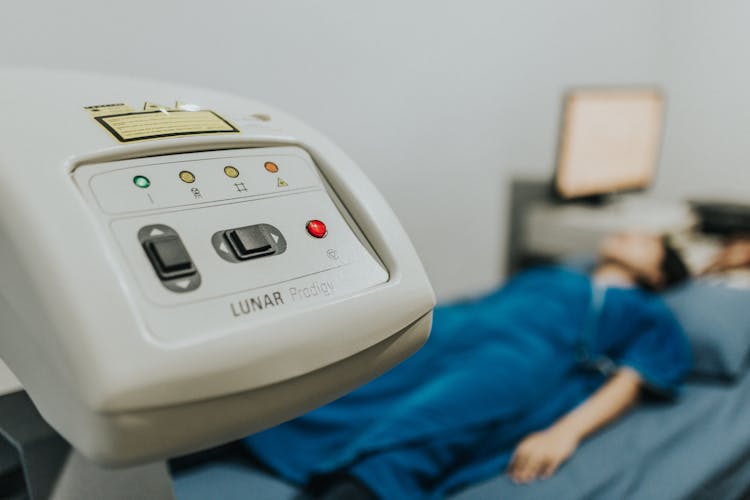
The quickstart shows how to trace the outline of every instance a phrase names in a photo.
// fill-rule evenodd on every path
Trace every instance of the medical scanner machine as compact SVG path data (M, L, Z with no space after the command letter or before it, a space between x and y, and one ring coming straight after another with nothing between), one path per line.
M417 254L390 207L353 161L322 135L284 112L261 103L231 95L161 83L65 72L4 70L0 80L0 354L46 420L88 459L110 465L128 465L177 455L231 440L284 421L340 396L391 368L417 350L428 337L435 298Z

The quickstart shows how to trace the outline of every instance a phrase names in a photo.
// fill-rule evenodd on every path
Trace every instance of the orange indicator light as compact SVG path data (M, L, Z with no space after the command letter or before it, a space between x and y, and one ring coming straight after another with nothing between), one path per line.
M268 162L264 163L264 168L269 172L274 173L278 172L279 168L278 165L273 162Z

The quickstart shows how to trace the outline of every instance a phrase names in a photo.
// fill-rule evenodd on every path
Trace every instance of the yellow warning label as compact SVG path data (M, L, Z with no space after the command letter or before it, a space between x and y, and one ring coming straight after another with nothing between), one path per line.
M239 130L226 120L215 113L207 110L198 110L194 111L158 109L134 112L100 114L93 117L120 142L128 142L198 134L239 133Z
M129 113L134 111L131 107L126 104L122 103L112 103L114 104L93 105L84 107L85 110L94 117L106 115L120 114L125 113Z
M286 181L279 177L277 180L277 187L287 187L288 185Z

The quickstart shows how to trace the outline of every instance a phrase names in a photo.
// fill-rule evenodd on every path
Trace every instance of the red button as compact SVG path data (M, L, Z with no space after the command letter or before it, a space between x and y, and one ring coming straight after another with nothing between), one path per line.
M319 220L311 220L307 222L306 227L307 230L310 235L316 238L321 238L325 237L327 233L327 229L325 223Z

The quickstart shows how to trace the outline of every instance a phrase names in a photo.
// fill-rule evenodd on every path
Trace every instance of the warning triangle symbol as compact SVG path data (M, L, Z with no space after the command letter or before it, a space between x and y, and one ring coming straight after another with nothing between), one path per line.
M286 181L279 177L277 180L277 187L287 187L288 185Z

